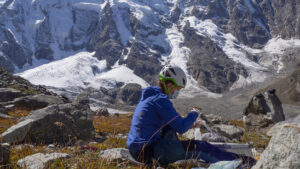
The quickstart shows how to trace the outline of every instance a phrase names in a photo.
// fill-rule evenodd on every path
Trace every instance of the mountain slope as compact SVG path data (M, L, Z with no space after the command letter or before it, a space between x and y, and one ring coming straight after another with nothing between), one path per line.
M117 82L112 82L111 77L115 76L115 72L123 72L124 76L114 78L114 81L139 83L143 86L156 84L157 75L162 66L167 63L178 64L188 75L188 85L186 91L187 95L220 93L237 88L244 87L253 83L262 82L268 77L276 75L286 68L287 62L282 58L285 49L300 48L298 23L299 9L299 2L295 1L265 0L219 0L209 1L187 0L169 0L165 1L151 0L57 0L48 1L40 0L2 0L0 4L0 64L11 72L15 72L37 84L51 85L55 87L70 87L74 85L79 87L98 86L102 85L111 87ZM73 59L80 56L80 52L88 52L85 59L81 58L87 67L79 66L74 70L80 61ZM73 67L62 76L65 68L61 65ZM96 68L97 76L93 72L92 67Z

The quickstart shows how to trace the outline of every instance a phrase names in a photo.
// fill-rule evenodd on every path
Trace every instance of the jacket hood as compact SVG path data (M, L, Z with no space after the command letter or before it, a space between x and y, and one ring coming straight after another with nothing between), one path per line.
M144 88L142 91L141 101L142 100L148 99L147 98L157 94L162 93L162 92L158 86L149 86L151 87Z

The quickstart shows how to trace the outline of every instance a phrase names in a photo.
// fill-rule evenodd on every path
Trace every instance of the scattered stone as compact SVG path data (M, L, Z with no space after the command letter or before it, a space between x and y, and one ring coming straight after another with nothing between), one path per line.
M48 106L48 107L31 112L28 116L23 119L17 124L8 129L5 133L2 134L3 137L3 141L11 143L16 143L24 141L26 142L37 143L52 144L50 143L69 144L73 144L76 140L80 139L85 140L92 140L94 136L94 129L92 121L92 112L87 106L81 105L76 105L69 103L68 104L54 105Z
M17 145L12 148L15 150L21 150L26 147L30 148L31 149L35 148L34 147L34 145L30 144L19 144L21 145Z
M10 88L0 88L0 102L6 102L14 100L14 99L22 96L22 93L18 90Z
M18 160L18 166L23 168L30 169L42 169L46 167L47 163L51 163L53 161L57 159L61 159L70 158L70 155L65 153L53 153L49 154L37 153L30 156L28 156L20 160Z
M269 91L262 94L259 94L253 97L248 105L243 112L244 114L243 120L246 130L251 131L261 131L263 132L272 126L276 123L285 120L285 116L283 111L282 104L278 97L277 97L275 89L271 90L269 90Z
M112 148L114 149L110 149L102 151L101 151L99 156L101 157L99 158L107 159L105 160L112 161L129 160L132 163L136 165L144 165L144 164L137 161L131 156L128 149L122 148Z
M129 153L128 149L122 148L113 148L115 149L111 149L105 150L100 152L100 158L103 158L109 161L121 160L125 160L126 158L126 156L124 155L129 154Z
M8 163L10 151L9 149L10 145L6 143L2 143L4 144L0 144L0 165L6 165Z
M210 142L225 142L229 141L229 139L223 136L217 134L211 133L204 133L201 138L203 138L200 140Z
M96 110L95 115L98 116L109 116L109 112L108 112L107 108L100 108Z
M272 137L267 148L265 150L261 155L259 160L255 166L254 165L253 169L274 168L280 168L299 169L300 167L300 161L299 163L300 155L300 148L299 144L300 136L300 122L296 122L292 123L288 123L275 125L272 129L268 132Z
M228 138L233 139L235 138L238 139L243 135L243 130L241 128L231 125L220 124L218 125L214 125L213 128L217 130L217 132L223 135Z
M56 148L55 147L55 145L53 144L49 144L47 147L47 148L52 149Z
M228 120L224 119L224 117L213 114L207 114L201 113L200 116L200 118L204 120L205 122L206 120L206 123L210 125L221 124L230 124L230 122Z

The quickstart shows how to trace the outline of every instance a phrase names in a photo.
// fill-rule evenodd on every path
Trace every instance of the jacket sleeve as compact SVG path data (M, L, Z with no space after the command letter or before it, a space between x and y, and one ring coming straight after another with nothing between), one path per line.
M159 115L163 120L165 123L169 123L170 126L177 132L181 134L185 133L186 131L190 129L197 118L198 117L198 113L193 111L189 113L187 117L183 118L178 114L173 106L172 102L169 99L165 98L158 98L155 103L157 110L156 110L159 114Z

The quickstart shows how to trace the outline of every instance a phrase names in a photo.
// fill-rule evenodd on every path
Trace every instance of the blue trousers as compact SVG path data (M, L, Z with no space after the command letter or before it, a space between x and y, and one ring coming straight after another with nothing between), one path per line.
M148 163L152 163L152 160L157 160L160 164L165 165L172 163L179 160L189 159L193 158L194 159L201 159L209 163L214 163L220 161L229 160L233 160L239 158L239 155L219 149L218 147L212 145L205 141L192 140L182 141L178 139L176 132L168 126L163 130L161 137L151 145L146 147L139 152L131 152L132 156L137 160L141 162Z

